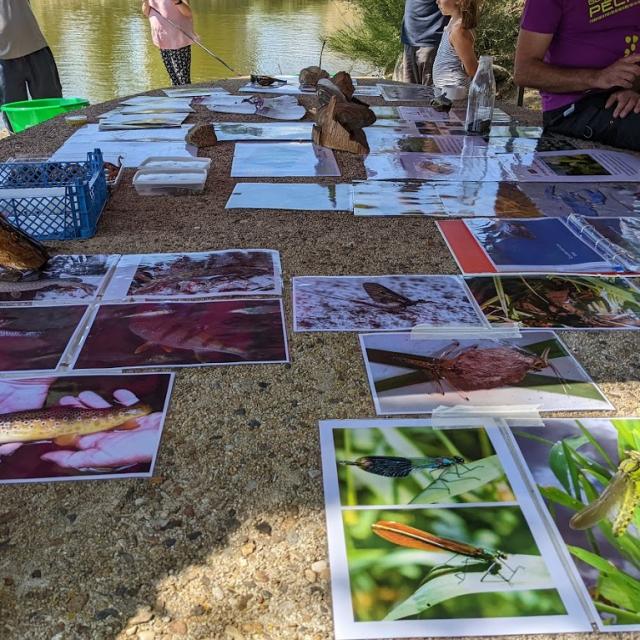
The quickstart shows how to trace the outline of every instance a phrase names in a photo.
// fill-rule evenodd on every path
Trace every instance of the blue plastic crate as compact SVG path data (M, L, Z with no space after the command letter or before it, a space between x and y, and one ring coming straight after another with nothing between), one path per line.
M92 237L95 233L98 221L106 203L108 196L102 153L97 149L87 154L87 161L43 162L18 161L0 164L0 215L32 237L39 240L60 240Z

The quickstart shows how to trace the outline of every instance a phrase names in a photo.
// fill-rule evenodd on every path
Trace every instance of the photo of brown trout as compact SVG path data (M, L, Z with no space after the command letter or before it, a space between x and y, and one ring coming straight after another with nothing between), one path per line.
M136 420L151 413L152 408L142 402L129 406L114 406L107 408L83 408L71 406L55 406L47 408L21 411L0 415L0 444L19 442L29 442L45 440L53 440L62 447L72 443L76 437L114 429L132 429L138 427Z

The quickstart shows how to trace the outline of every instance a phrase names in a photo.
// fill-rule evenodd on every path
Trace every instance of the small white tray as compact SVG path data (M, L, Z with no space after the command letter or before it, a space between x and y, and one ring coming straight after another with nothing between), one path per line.
M208 172L202 169L185 169L163 170L152 168L138 170L133 179L133 185L139 195L185 195L203 192Z
M199 157L188 158L177 156L153 156L145 159L139 166L140 170L147 169L152 169L155 171L171 171L178 170L201 171L208 171L212 161L210 158L197 158Z

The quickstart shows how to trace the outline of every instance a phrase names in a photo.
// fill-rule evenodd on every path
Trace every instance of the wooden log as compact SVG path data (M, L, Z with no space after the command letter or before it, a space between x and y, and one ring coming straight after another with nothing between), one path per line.
M11 224L0 215L0 270L11 272L21 272L41 269L49 259L49 255L45 247Z
M332 96L328 104L317 111L316 118L316 123L313 128L312 137L314 143L332 149L339 150L361 155L369 153L369 148L365 133L361 128L354 128L351 132L336 120L336 110L337 100L335 96Z

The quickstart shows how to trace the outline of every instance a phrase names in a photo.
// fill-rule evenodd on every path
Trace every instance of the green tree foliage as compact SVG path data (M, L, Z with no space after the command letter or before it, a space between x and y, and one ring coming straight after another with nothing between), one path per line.
M354 25L339 30L328 37L328 44L333 50L351 58L369 63L386 74L390 74L402 49L400 38L401 25L404 9L404 0L347 0L359 18ZM481 10L480 22L476 35L476 53L480 54L493 55L497 64L512 69L517 34L524 0L485 0Z

